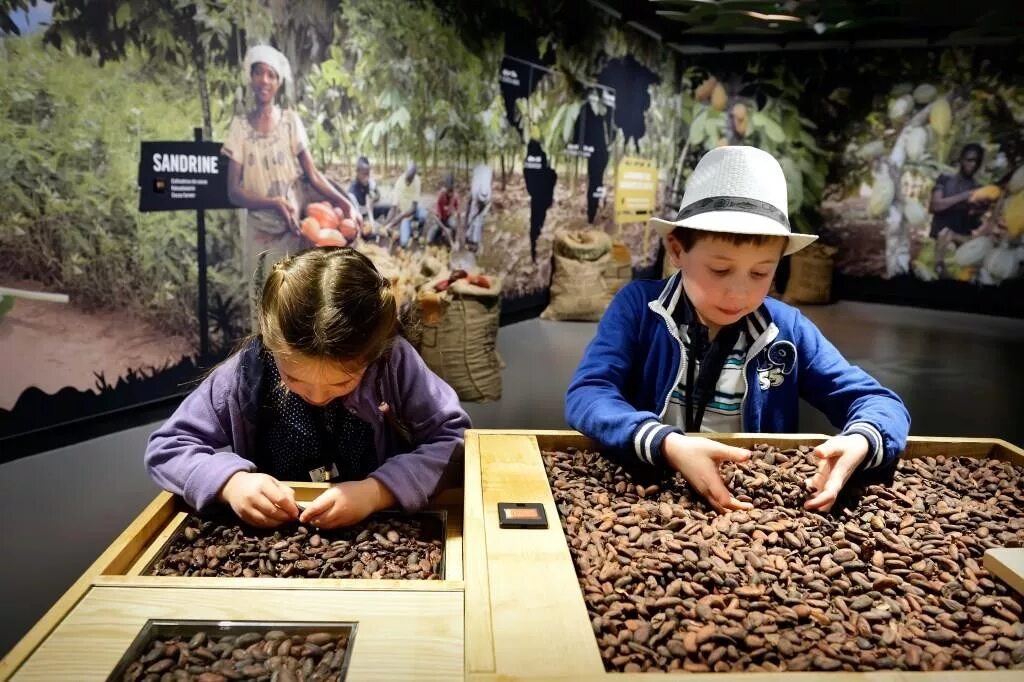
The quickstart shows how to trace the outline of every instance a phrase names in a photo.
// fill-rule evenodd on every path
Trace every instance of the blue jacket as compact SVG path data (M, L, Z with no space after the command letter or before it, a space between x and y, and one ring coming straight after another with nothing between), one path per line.
M614 451L631 451L643 461L653 465L663 464L662 444L666 436L682 429L660 422L668 407L670 394L684 375L688 358L673 316L683 294L681 273L666 280L638 280L623 288L611 302L570 383L566 398L566 419L569 425ZM873 469L893 464L904 449L911 419L901 399L858 367L851 365L800 310L769 297L756 311L745 317L750 343L744 367L746 388L741 408L743 431L753 433L795 433L798 429L799 397L823 412L842 433L862 433L872 445L861 469Z

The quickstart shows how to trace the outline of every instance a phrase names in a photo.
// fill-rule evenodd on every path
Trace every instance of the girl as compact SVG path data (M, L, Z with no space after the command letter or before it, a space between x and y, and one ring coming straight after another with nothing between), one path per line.
M246 114L233 119L221 153L228 158L228 193L232 204L250 210L242 233L244 276L254 278L250 286L250 304L254 327L259 294L269 265L288 254L296 252L308 244L300 232L301 212L307 204L325 198L358 224L362 221L359 212L315 167L304 127L297 112L277 106L278 94L282 87L290 88L292 76L289 62L281 52L266 44L249 48L243 64L255 104Z
M266 528L294 520L324 528L355 524L376 511L398 505L408 511L420 510L440 487L445 471L462 464L463 433L470 423L453 390L427 368L409 344L399 336L395 294L367 257L349 248L319 248L301 252L274 265L263 288L258 333L243 349L214 370L150 439L144 461L155 482L201 512L220 502L228 504L244 522ZM303 510L296 506L293 490L281 480L307 480L336 482Z

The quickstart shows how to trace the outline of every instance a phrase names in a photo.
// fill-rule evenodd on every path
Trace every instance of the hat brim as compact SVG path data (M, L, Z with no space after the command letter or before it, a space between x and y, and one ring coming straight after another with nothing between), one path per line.
M651 218L648 223L653 225L662 237L667 236L677 227L686 227L692 229L714 232L743 235L759 235L784 237L789 240L783 255L790 255L804 248L817 240L818 235L795 233L791 232L778 222L771 218L743 211L708 211L676 221L670 221L659 218Z

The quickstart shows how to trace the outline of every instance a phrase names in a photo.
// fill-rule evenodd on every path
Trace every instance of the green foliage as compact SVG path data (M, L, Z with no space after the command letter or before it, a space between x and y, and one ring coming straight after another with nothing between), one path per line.
M310 129L311 145L317 158L332 161L340 155L350 157L366 155L378 162L403 163L409 157L423 163L440 153L449 158L485 156L504 144L503 135L497 133L497 117L480 115L490 110L498 92L496 77L499 52L492 48L486 61L468 51L453 28L442 22L437 12L429 7L396 0L362 0L344 4L337 20L336 39L330 50L330 57L307 74L298 108Z
M190 213L138 213L137 180L139 145L142 140L192 139L192 126L200 119L198 101L183 94L175 76L128 50L124 60L98 66L95 61L43 46L38 36L5 39L8 69L0 82L0 143L5 151L0 160L0 181L6 189L0 196L0 270L11 277L35 280L70 296L73 304L85 309L112 308L127 310L176 334L195 328L195 215ZM231 213L224 212L207 220L212 243L238 231ZM236 266L229 260L216 268L214 278Z
M705 152L722 143L751 145L764 150L779 159L786 176L790 218L796 230L803 232L816 232L817 214L824 190L830 155L818 145L814 135L815 124L803 115L798 105L805 86L780 65L767 74L755 63L744 75L723 83L729 97L725 111L718 111L708 103L695 100L691 91L704 80L695 68L684 73L684 119L689 121L687 137L691 158L698 158ZM734 113L737 104L746 108L748 122L743 135L739 132ZM743 94L769 87L779 96L762 98L763 105L758 108L758 99Z

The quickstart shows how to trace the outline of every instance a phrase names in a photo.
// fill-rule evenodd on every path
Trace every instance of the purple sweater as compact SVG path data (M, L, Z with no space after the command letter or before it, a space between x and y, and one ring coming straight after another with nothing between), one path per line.
M388 488L405 511L421 509L441 485L445 473L461 469L464 430L470 426L469 416L462 410L454 390L429 369L407 341L399 337L390 353L369 366L356 390L338 400L358 417L372 426L379 466L370 475ZM150 438L145 457L146 467L157 485L184 498L195 509L204 510L215 504L220 488L238 471L255 471L256 424L260 386L265 368L259 354L261 344L255 342L220 365L187 397L171 417ZM388 419L378 406L387 402L394 419Z

